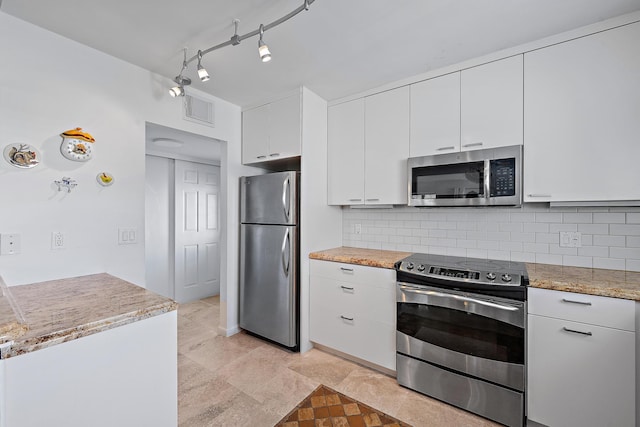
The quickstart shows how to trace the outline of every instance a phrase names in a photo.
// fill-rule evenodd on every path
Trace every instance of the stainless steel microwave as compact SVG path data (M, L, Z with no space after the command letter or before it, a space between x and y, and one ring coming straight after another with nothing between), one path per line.
M522 145L511 146L409 158L408 163L408 194L409 206L427 207L438 206L518 206L522 204Z

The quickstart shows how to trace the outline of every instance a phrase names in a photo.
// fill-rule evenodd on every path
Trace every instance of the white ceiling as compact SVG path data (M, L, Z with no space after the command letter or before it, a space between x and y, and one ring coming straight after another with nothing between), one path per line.
M245 40L238 46L229 46L206 55L203 61L213 78L207 83L198 82L193 63L186 74L194 80L195 87L241 106L263 102L304 85L325 99L332 100L424 72L640 9L640 0L316 0L308 10L266 33L264 37L273 54L273 61L262 64L257 56L257 37ZM240 35L273 21L304 3L300 0L108 0L0 0L2 11L170 78L176 76L181 69L183 47L189 48L189 56L229 39L233 33L233 18L240 19Z
M221 157L221 142L215 139L172 128L167 127L152 123L147 123L145 134L145 147L147 153L159 155L164 157L177 158L185 160L199 161L206 163L220 161Z

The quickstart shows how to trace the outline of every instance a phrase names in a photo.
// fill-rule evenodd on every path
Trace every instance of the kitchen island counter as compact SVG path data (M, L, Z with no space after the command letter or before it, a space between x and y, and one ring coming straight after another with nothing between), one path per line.
M177 303L133 284L105 273L97 274L5 288L2 291L10 293L18 310L24 318L24 323L17 319L19 315L9 312L10 306L8 302L0 308L0 330L8 331L5 335L11 334L12 339L7 341L0 351L0 359L5 359L34 351L169 312L177 309Z

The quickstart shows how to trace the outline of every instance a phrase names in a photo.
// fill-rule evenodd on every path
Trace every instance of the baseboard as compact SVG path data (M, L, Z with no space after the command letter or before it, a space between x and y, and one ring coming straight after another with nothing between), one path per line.
M236 334L240 332L240 328L236 324L236 326L229 328L224 328L221 326L218 327L218 333L223 336L228 337Z
M394 378L396 378L396 371L387 368L373 363L334 349L313 342L313 347L324 352L329 353L342 358L379 372Z

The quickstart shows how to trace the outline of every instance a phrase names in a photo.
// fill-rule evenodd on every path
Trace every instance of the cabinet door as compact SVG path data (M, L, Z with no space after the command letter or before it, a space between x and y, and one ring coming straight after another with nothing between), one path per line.
M548 426L583 427L635 427L635 333L534 315L528 315L528 419Z
M365 204L407 204L407 161L409 153L409 86L399 88L370 96L365 98Z
M242 112L242 162L245 164L266 161L268 154L269 128L268 123L268 113L269 107L268 104L253 109Z
M410 157L414 157L460 151L460 71L411 85L410 116Z
M301 99L299 93L270 104L269 113L269 140L268 159L274 159L298 156L301 154Z
M328 205L356 205L364 203L364 171L365 167L364 130L364 99L358 99L329 107L328 112Z
M525 54L525 120L524 179L525 201L591 201L640 200L640 169L637 162L640 157L640 119L640 50L637 45L640 38L640 23L634 23Z
M519 55L461 71L461 151L512 145L521 145L523 141L523 55Z

